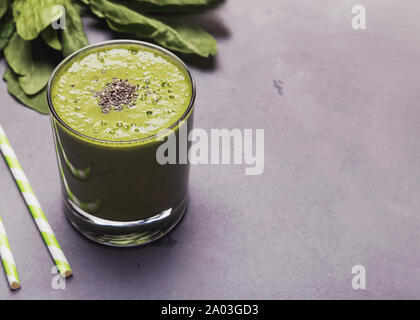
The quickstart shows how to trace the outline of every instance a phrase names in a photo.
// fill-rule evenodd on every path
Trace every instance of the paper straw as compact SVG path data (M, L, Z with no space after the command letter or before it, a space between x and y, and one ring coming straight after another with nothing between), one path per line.
M16 266L7 236L7 234L0 215L0 255L10 288L13 290L20 289L20 282Z
M0 149L19 188L30 212L48 249L55 264L63 277L69 277L72 273L71 268L51 228L26 176L9 142L1 125L0 126Z

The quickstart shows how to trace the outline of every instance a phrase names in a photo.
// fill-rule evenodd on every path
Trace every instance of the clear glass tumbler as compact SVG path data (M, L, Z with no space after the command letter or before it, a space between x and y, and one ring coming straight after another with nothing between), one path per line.
M141 41L129 40L113 40L90 45L74 53L61 62L53 73L48 85L47 93L58 163L62 185L64 210L71 224L85 236L99 243L114 246L136 246L156 240L171 230L180 220L188 207L188 193L189 163L162 164L156 160L156 151L166 140L165 136L174 135L177 141L192 129L195 94L195 82L189 70L181 60L170 52L158 46ZM158 50L173 61L186 72L191 82L192 93L189 107L179 120L170 127L156 135L139 140L120 142L99 140L79 133L67 124L58 116L51 99L51 90L58 72L77 57L101 46L116 46L132 44Z

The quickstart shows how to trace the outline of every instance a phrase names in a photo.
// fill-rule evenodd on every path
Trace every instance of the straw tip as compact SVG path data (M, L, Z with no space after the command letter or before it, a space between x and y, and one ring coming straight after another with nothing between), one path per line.
M10 288L13 290L21 289L19 288L21 287L19 282L14 281L10 283Z
M72 276L72 270L67 270L63 272L62 275L64 278L68 278L68 277Z

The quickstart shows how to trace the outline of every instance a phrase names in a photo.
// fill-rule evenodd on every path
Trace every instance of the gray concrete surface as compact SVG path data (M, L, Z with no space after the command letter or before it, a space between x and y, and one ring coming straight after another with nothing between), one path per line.
M4 276L0 274L0 299L177 299L192 298L323 299L420 298L420 108L420 64L419 21L420 7L416 1L274 0L229 0L226 5L195 20L214 34L219 41L220 53L210 64L197 59L188 59L198 82L196 126L203 128L261 128L265 130L265 173L260 176L244 176L244 166L196 166L191 171L191 205L188 215L170 236L152 245L136 249L114 249L97 245L79 236L67 222L61 210L59 179L48 118L21 106L7 94L5 84L0 84L1 113L0 118L74 270L65 290L52 290L51 261L4 162L0 160L0 211L6 223L24 287L18 292L9 292ZM351 6L363 3L367 9L367 31L356 31L351 28ZM351 268L359 264L365 266L367 273L367 290L353 290ZM88 18L86 23L91 43L113 37ZM274 85L275 80L282 80L282 95Z

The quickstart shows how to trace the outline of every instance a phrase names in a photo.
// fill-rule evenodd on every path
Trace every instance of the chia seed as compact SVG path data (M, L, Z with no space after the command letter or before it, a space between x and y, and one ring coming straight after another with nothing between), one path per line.
M108 113L112 110L117 111L121 111L125 107L130 107L134 106L137 100L138 96L137 89L138 89L137 85L133 85L129 83L127 79L125 80L113 78L113 80L111 83L107 83L103 90L98 92L94 92L94 97L99 97L98 105L101 107L103 113Z

